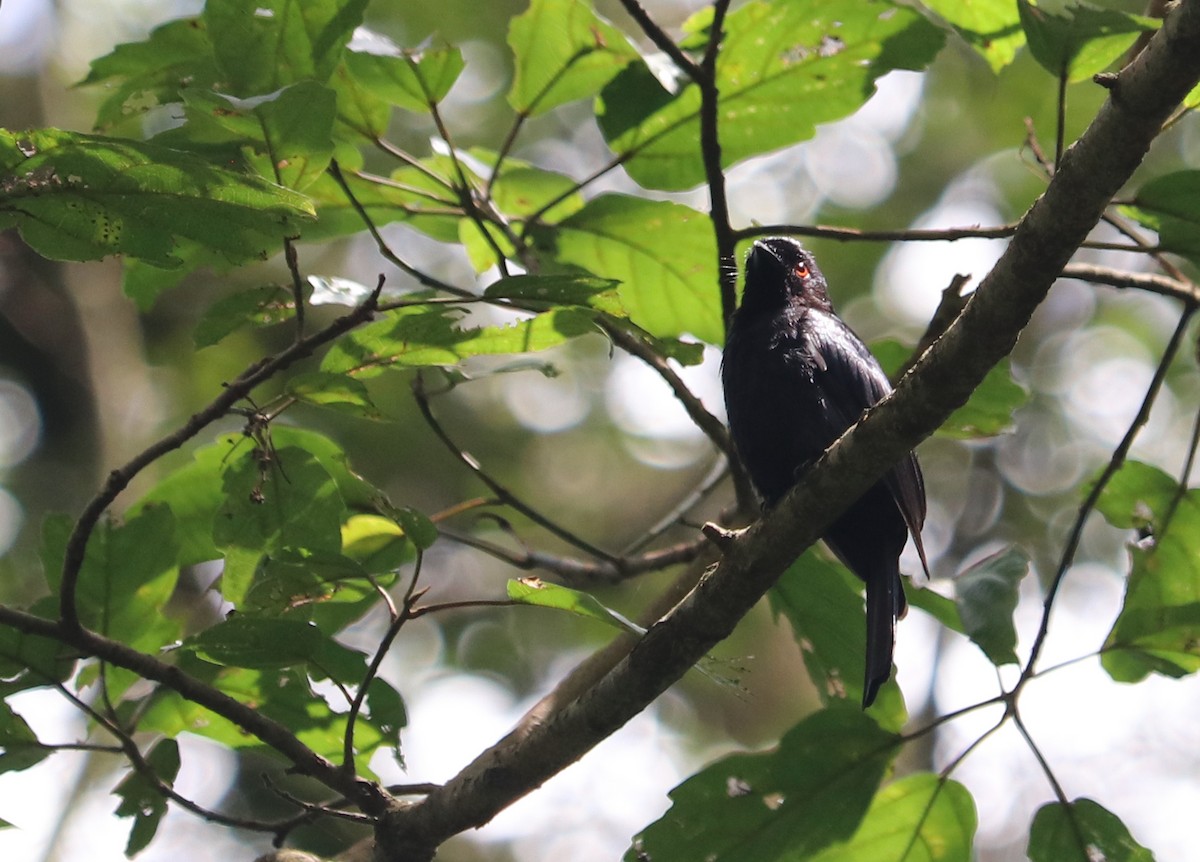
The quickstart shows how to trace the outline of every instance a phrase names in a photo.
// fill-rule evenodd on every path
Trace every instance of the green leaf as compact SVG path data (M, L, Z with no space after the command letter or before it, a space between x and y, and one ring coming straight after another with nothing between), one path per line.
M810 677L825 705L846 701L856 705L862 701L865 658L865 626L861 583L841 566L810 550L797 559L785 572L768 594L769 603L776 616L785 616L791 625Z
M656 337L676 337L687 333L713 344L721 344L724 338L715 249L711 226L706 215L682 205L615 194L600 196L553 228L541 227L534 232L535 241L553 261L583 269L598 277L620 281L618 294L632 321Z
M342 527L342 537L343 553L360 564L367 571L376 575L394 571L413 558L413 547L407 539L406 533L394 520L378 515L352 515Z
M594 313L578 308L563 308L549 311L509 325L460 328L444 307L413 306L393 310L379 316L379 320L348 334L334 344L322 363L322 371L368 377L395 367L452 366L470 356L536 352L561 344L572 338L595 331Z
M1055 803L1044 805L1037 813L1032 823L1027 851L1031 862L1136 862L1153 862L1154 855L1135 841L1119 818L1090 799L1080 798L1069 804Z
M325 171L333 155L332 133L336 112L336 97L333 90L313 81L302 81L265 96L242 99L210 91L189 89L184 95L188 124L176 131L183 136L196 126L201 139L207 142L223 140L245 145L259 173L286 187L302 190L313 183Z
M1194 262L1200 261L1200 170L1185 170L1158 176L1145 183L1137 193L1131 205L1120 208L1123 213L1158 233L1160 247L1166 251L1175 252L1188 257Z
M640 55L622 32L594 13L589 4L578 0L532 0L528 9L511 21L507 40L514 53L514 79L507 99L520 114L537 115L562 104L595 95L615 75Z
M973 565L956 579L957 604L965 633L977 644L995 665L1014 664L1019 661L1015 651L1017 638L1013 617L1018 602L1020 582L1029 572L1029 559L1024 552L1016 548L1008 548Z
M1096 508L1113 526L1123 529L1145 529L1151 527L1156 514L1161 515L1166 512L1179 489L1178 481L1157 467L1134 460L1127 460L1106 484L1097 502Z
M1017 51L1025 44L1025 35L1020 22L1020 12L1011 0L925 0L923 4L952 26L957 33L988 62L994 72L998 72L1013 61Z
M322 648L324 636L315 625L297 620L268 618L236 614L222 622L188 638L182 646L205 660L219 665L255 669L279 668L305 664L312 660Z
M1015 412L1028 401L1028 392L1012 378L1010 361L1006 357L991 369L963 406L954 411L938 430L938 436L954 439L975 439L998 435L1012 426ZM911 353L911 348L890 338L870 344L871 350L887 373L894 379Z
M336 713L314 692L303 672L295 668L244 669L212 665L182 650L179 661L186 673L213 685L225 694L283 724L293 731L299 740L321 756L339 762L342 756L346 727L345 703L339 692L332 695L339 698L339 709ZM272 755L274 751L223 718L171 692L164 691L153 699L139 726L146 730L155 730L172 737L189 732L237 749L256 748ZM372 720L356 723L355 750L360 757L359 774L370 779L373 773L365 767L372 753L390 742ZM332 663L342 663L322 654L321 658ZM360 654L359 668L366 667Z
M28 634L7 626L0 626L0 696L6 697L17 692L54 684L69 679L75 670L77 653L56 640ZM48 596L34 604L28 612L46 619L58 619L59 611L57 596ZM49 522L60 521L69 524L63 516L50 516L47 520L46 531L54 531ZM55 561L61 570L61 557Z
M627 313L619 297L619 281L589 276L520 275L501 279L488 286L483 294L488 297L519 300L523 305L534 304L540 306L586 306L616 317L626 317Z
M298 221L315 213L305 197L257 178L217 168L191 155L150 144L45 129L18 134L0 130L0 227L15 225L34 250L49 258L72 260L91 260L122 253L166 268L180 264L174 248L180 239L191 240L235 263L263 257L280 247L282 237L298 233Z
M0 774L19 771L29 768L44 760L52 753L52 749L41 746L36 735L24 719L13 711L6 702L0 701ZM4 632L0 629L0 638Z
M426 550L435 543L439 535L438 529L431 519L423 513L410 507L396 507L386 503L382 508L395 523L400 526L410 541L420 550Z
M340 528L345 505L332 477L313 455L303 449L292 447L265 449L257 445L242 450L229 459L224 472L222 492L224 499L214 519L213 540L226 557L220 590L226 600L237 606L245 599L258 566L265 556L282 549L340 552Z
M634 634L643 634L645 630L605 606L589 594L535 578L522 578L506 582L508 599L519 603L562 610Z
M178 639L182 629L178 622L164 615L164 610L173 592L178 577L180 549L176 539L173 512L165 505L146 505L123 524L103 519L90 535L76 583L76 603L81 623L85 626L143 651L152 652ZM48 581L55 594L61 589L63 561L72 524L65 518L49 518L44 525L42 558Z
M938 54L944 35L916 11L884 3L832 4L818 0L747 2L728 15L717 70L722 167L727 167L751 156L769 152L811 138L817 125L849 116L873 94L875 80L893 69L922 69ZM675 94L667 92L644 63L635 63L616 76L602 93L598 115L603 133L631 176L645 187L680 191L704 182L705 172L699 146L700 89L690 82Z
M645 830L625 857L628 862L647 857L659 862L712 859L736 859L740 862L775 862L782 859L806 859L823 849L854 836L900 743L900 738L883 730L855 707L822 710L805 719L783 737L777 750L765 753L731 755L704 769L671 791L672 809Z
M971 862L973 841L977 825L977 817L974 802L968 790L959 783L926 773L918 773L901 778L880 790L871 804L858 830L848 842L831 847L811 858L811 862L950 862Z
M260 566L240 608L239 614L275 617L287 615L290 619L315 620L319 608L331 603L344 605L331 614L320 613L321 620L318 624L322 631L335 632L366 609L347 606L360 604L368 598L372 604L379 596L365 569L354 560L344 555L326 551L284 549L265 558ZM320 623L329 623L333 628L327 628Z
M928 588L912 588L905 591L910 606L917 608L927 613L947 628L961 634L965 634L963 624L958 607L954 601Z
M360 23L368 0L258 0L250 4L237 0L207 0L202 18L208 29L214 48L217 64L222 73L226 91L244 97L271 93L289 84L310 79L324 84L333 73L354 30Z
M366 386L360 381L346 375L318 371L299 375L288 380L285 388L289 395L303 402L321 406L334 408L368 418L379 418L381 414L371 400Z
M1156 28L1159 24L1151 19L1127 14L1116 10L1100 9L1081 4L1067 7L1064 15L1056 15L1027 0L1018 0L1017 6L1030 51L1039 64L1056 77L1065 74L1070 82L1086 80L1107 68L1124 54L1142 32Z
M92 61L89 73L80 85L92 85L107 81L110 90L98 110L97 125L100 129L112 126L131 116L137 116L157 106L180 101L182 92L189 88L207 89L213 87L220 78L204 22L198 18L185 18L166 23L154 29L144 41L117 45L109 54Z
M1131 567L1123 607L1106 640L1102 655L1102 666L1116 681L1137 682L1153 672L1170 677L1182 677L1200 669L1200 558L1196 554L1195 537L1200 535L1200 490L1191 490L1180 500L1166 535L1157 534L1157 523L1152 532L1153 540L1130 547ZM1162 517L1162 511L1154 511L1154 517Z
M377 44L387 47L387 53L348 51L345 58L346 66L356 81L374 95L389 104L414 112L427 113L432 106L444 99L464 68L462 53L457 47L446 46L417 51L404 51L384 43Z
M260 327L274 325L292 319L295 314L295 303L292 289L279 285L263 285L234 293L217 301L207 308L196 328L193 336L195 344L199 348L215 345L233 332L247 326Z
M118 816L135 818L125 851L127 857L132 857L145 848L155 836L158 826L168 809L167 799L155 783L136 771L131 771L117 786L113 792L122 800L115 812ZM145 756L147 764L161 782L170 787L173 783L181 766L177 743L171 739L164 739L155 744Z

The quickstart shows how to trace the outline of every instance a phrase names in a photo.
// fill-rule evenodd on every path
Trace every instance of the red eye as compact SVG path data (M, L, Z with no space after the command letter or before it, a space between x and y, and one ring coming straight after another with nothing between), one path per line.
M807 265L803 263L800 263L795 265L793 272L795 276L802 279L807 278L810 274L810 270Z

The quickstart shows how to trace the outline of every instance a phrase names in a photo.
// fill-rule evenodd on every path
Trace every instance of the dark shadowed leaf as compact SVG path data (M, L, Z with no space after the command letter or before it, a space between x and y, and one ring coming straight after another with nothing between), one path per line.
M108 54L91 62L89 74L80 84L89 85L106 82L110 89L98 111L96 124L100 129L112 126L128 117L136 117L154 107L180 101L182 89L191 88L211 88L220 78L204 22L198 18L185 18L166 23L154 29L144 41L119 44Z
M1032 824L1027 852L1032 862L1153 862L1154 855L1135 841L1119 818L1090 799L1081 798L1067 805L1054 803L1043 806L1037 813Z
M256 0L252 4L236 0L207 0L202 17L210 34L218 66L222 73L226 91L242 97L271 93L289 84L308 79L324 84L332 75L355 28L360 25L367 0Z
M838 842L849 840L855 834L899 745L899 738L885 731L855 707L825 709L805 719L782 738L778 749L767 753L731 755L710 766L671 791L672 807L661 819L645 829L625 857L626 862L648 857L656 862L678 862L708 859L736 859L740 862L776 862L783 859L804 859Z
M1156 28L1160 22L1114 10L1100 9L1081 4L1066 7L1065 14L1056 14L1028 0L1018 0L1017 6L1031 55L1054 76L1066 75L1069 81L1076 82L1085 80L1104 70L1122 56L1142 32Z
M168 810L167 799L154 781L136 771L131 771L117 786L113 792L122 800L115 811L118 816L134 818L125 852L127 857L132 857L146 847L154 837L161 820ZM180 767L180 758L177 743L172 739L164 739L155 744L145 756L146 763L158 780L169 787L173 784Z
M973 565L956 579L957 604L965 632L996 665L1017 663L1018 659L1015 650L1017 638L1013 617L1018 601L1020 582L1029 573L1029 557L1018 548L1008 548Z
M1186 170L1159 176L1145 183L1138 191L1131 205L1121 208L1123 212L1159 234L1159 244L1163 249L1187 256L1194 262L1200 260L1200 171Z
M312 205L303 196L255 177L218 168L194 156L151 144L46 129L23 133L0 132L0 227L16 226L30 246L48 258L89 261L120 253L168 268L181 263L175 252L176 239L189 240L236 263L263 257L281 249L282 237L299 233L298 222L313 215Z

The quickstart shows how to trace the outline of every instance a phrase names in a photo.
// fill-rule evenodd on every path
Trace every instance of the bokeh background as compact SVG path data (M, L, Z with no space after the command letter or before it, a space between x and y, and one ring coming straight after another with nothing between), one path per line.
M39 260L9 231L0 235L0 601L21 603L39 594L38 527L47 512L77 513L109 470L179 423L255 357L283 343L283 332L244 333L197 353L191 331L212 298L280 276L278 261L228 276L195 276L142 314L121 294L119 262L67 265ZM1026 650L1040 619L1040 578L1053 574L1086 479L1104 463L1136 412L1180 309L1167 299L1062 280L1035 317L1013 356L1013 374L1030 394L1008 434L986 441L931 440L919 450L931 494L926 540L939 590L963 567L1011 544L1034 560L1016 620ZM1052 150L1056 83L1024 53L999 76L953 39L928 73L892 73L864 109L797 147L738 165L729 174L733 223L824 223L866 228L996 225L1017 219L1045 184L1024 143L1027 118ZM596 339L579 340L545 358L561 372L482 375L436 403L446 428L512 489L604 548L619 552L720 466L716 454L651 370ZM816 705L790 632L761 606L714 655L708 674L694 673L615 737L484 829L446 845L446 860L613 860L669 803L665 792L705 763L729 750L766 747ZM1043 667L1070 662L1031 684L1022 701L1024 716L1069 796L1089 796L1112 810L1165 862L1195 858L1191 817L1200 805L1200 683L1153 678L1134 688L1111 683L1094 656L1121 604L1128 536L1105 525L1093 517L1054 614ZM575 662L605 641L606 630L530 607L432 615L407 626L384 671L409 704L404 773L387 757L372 763L391 781L442 781L498 737ZM5 0L0 10L0 126L90 129L99 93L69 87L85 75L89 61L169 18L197 12L201 3L163 0ZM865 338L915 342L954 273L983 277L1004 243L973 239L947 243L812 242L842 314ZM113 816L117 760L79 753L0 777L0 859L118 861L129 825ZM462 47L468 66L444 108L459 145L497 147L513 117L504 99L512 70L504 33L521 0L410 0L372 5L368 23L407 48L437 37ZM342 443L356 468L400 502L432 513L478 494L481 486L442 449L414 410L405 380L394 374L373 389L387 422L295 413ZM979 808L978 857L986 862L1022 859L1031 813L1053 794L1031 754L1010 726L981 744L956 770ZM900 628L896 662L911 714L931 718L997 693L997 673L975 648L914 611ZM205 804L263 817L282 810L257 780L262 765L185 738L179 790ZM588 104L581 102L530 122L515 155L581 179L608 157ZM1178 473L1200 399L1200 376L1189 356L1177 363L1132 456ZM439 601L500 597L514 570L476 551L443 540L427 556L426 577ZM267 842L172 812L142 860L253 858ZM372 283L385 266L368 240L357 239L302 250L304 271ZM901 768L943 768L1000 718L987 709L951 723L902 758ZM396 225L387 236L417 266L457 285L483 285L460 251ZM16 704L46 740L83 740L84 722L53 693L32 692ZM1200 166L1200 124L1190 117L1161 140L1152 156L1157 167ZM667 581L661 575L593 589L607 604L633 616ZM722 414L717 349L683 376L712 411ZM1100 88L1084 83L1069 89L1067 140L1080 132L1104 97ZM417 154L430 151L431 124L398 117L392 138ZM648 0L650 14L671 28L703 3ZM1079 259L1132 269L1147 265L1136 256L1086 251ZM645 194L618 170L585 189ZM340 826L311 829L305 839L326 850L345 838ZM350 633L364 647L377 639L381 620L369 616ZM599 11L634 32L615 2L599 2ZM729 498L724 488L695 517L712 516ZM704 191L671 196L703 210ZM217 572L199 571L190 601ZM184 464L185 452L155 469Z

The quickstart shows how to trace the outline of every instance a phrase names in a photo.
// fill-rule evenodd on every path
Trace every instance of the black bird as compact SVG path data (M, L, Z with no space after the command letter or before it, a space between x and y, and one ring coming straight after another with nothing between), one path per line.
M833 311L826 282L812 255L793 239L776 237L755 242L747 257L744 295L730 325L722 365L722 379L732 440L758 493L769 508L779 502L809 466L864 412L892 390L887 377L864 343ZM867 636L863 709L869 706L891 673L896 621L907 609L899 572L899 558L911 531L924 568L928 571L920 533L926 513L924 485L916 457L910 453L834 522L822 538L835 555L866 584Z

